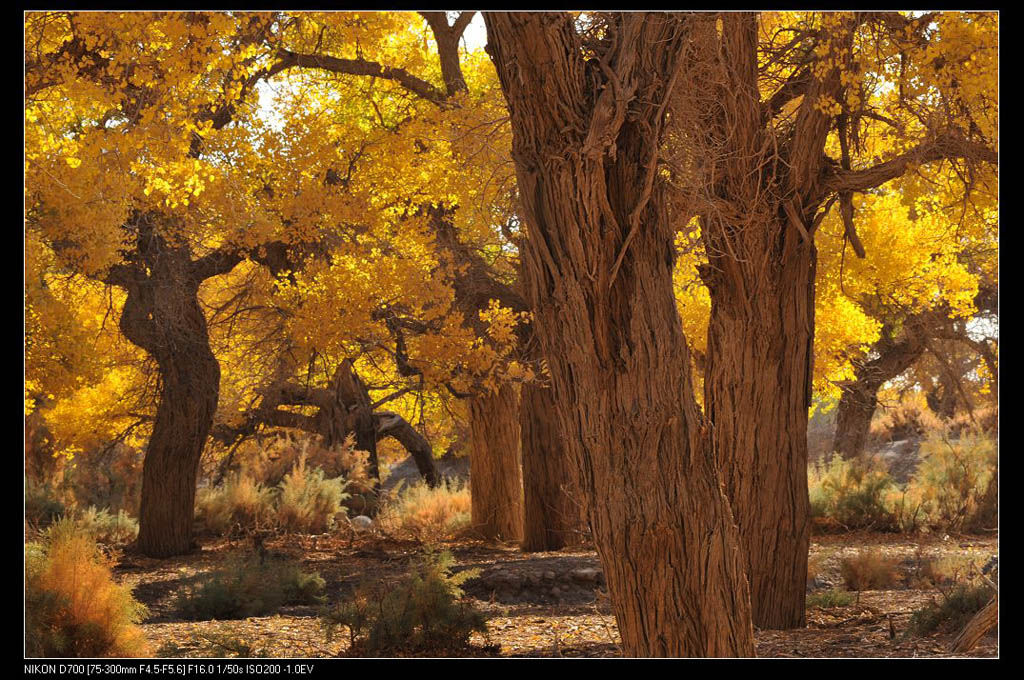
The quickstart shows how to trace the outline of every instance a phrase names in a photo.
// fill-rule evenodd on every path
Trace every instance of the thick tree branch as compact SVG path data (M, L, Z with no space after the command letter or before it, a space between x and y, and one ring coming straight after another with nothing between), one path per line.
M832 170L831 177L826 180L825 187L827 192L864 191L881 186L887 182L903 175L911 164L918 165L948 159L965 159L978 162L998 163L998 153L984 145L957 137L951 134L945 134L931 140L923 142L913 149L892 159L861 170L844 170L837 167Z
M300 54L283 48L276 52L279 60L277 72L292 67L316 68L340 74L377 77L397 82L407 91L442 108L450 107L447 95L428 82L421 79L402 69L385 66L377 62L361 59L343 59L325 55Z
M189 274L196 280L201 282L214 276L228 273L244 259L241 253L233 249L229 250L221 248L191 262L189 266Z

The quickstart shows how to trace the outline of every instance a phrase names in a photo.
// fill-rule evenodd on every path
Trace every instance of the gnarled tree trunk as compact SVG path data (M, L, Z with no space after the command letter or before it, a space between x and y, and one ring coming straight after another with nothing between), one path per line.
M628 656L753 656L748 590L734 525L690 383L688 354L673 294L674 231L666 213L664 189L656 169L664 121L664 107L685 42L685 20L675 15L620 14L610 17L606 52L586 63L571 17L561 13L485 14L490 50L510 109L517 176L528 237L523 244L525 286L552 379L555 407L567 447L579 471L624 650Z
M901 337L895 338L892 326L884 326L879 340L872 349L873 358L860 362L855 368L855 379L853 383L844 385L837 410L836 429L833 441L833 451L848 459L855 458L863 452L870 429L871 421L878 402L878 392L882 385L900 375L920 358L925 349L925 338L921 327L925 316L921 315L907 320L903 325L904 331Z
M171 246L155 229L157 217L147 214L136 218L137 244L132 263L113 267L107 279L128 291L119 326L127 339L147 351L158 363L161 386L159 401L151 435L145 454L137 547L141 553L157 558L186 553L192 548L192 527L199 460L218 404L220 367L210 348L207 323L198 299L198 287L205 278L231 270L242 257L217 253L192 261L187 248Z
M523 551L549 551L579 543L587 525L586 515L573 461L566 450L558 425L552 389L536 384L525 384L521 390L520 411L524 497L524 526L522 546Z
M493 394L474 396L470 401L471 450L470 455L471 514L473 529L485 539L518 540L522 534L522 476L520 466L520 436L518 396L515 386L505 383Z

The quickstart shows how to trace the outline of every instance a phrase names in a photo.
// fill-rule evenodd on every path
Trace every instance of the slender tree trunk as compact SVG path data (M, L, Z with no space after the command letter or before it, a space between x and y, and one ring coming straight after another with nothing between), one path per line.
M565 447L558 427L552 389L535 384L527 384L522 387L520 409L524 495L524 530L522 546L523 551L549 551L579 543L587 523L586 514L573 463Z
M586 62L570 17L560 13L485 14L489 45L510 110L517 177L528 236L523 247L525 287L552 379L555 408L566 445L579 471L624 650L627 656L753 656L748 590L735 529L690 383L690 364L673 293L674 231L667 215L664 189L655 170L661 139L664 107L685 41L685 22L673 14L609 16L609 46L600 67Z
M520 467L520 441L518 397L515 386L505 383L493 394L473 397L470 401L471 436L470 475L472 506L471 512L474 529L485 539L518 540L522 534L522 477Z
M705 376L705 403L725 486L739 530L750 582L754 626L773 629L801 627L805 624L804 600L809 542L809 502L807 486L807 416L811 393L814 296L814 253L793 230L779 226L783 248L782 267L773 271L775 278L741 280L747 296L737 294L739 280L709 267L704 272L713 299L708 334L708 361ZM731 268L732 276L743 277L745 272Z

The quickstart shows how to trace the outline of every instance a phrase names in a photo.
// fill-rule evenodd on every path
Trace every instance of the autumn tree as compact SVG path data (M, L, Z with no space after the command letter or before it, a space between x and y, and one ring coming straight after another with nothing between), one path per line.
M465 11L450 18L440 11L420 13L434 41L434 55L411 46L373 50L365 32L383 18L345 15L302 15L276 54L289 73L301 69L359 89L372 101L394 159L406 159L420 169L431 189L419 189L400 173L394 189L433 235L433 248L440 265L450 271L454 309L463 316L463 327L493 350L515 357L508 370L498 371L514 383L522 382L529 398L522 401L483 364L458 366L446 361L461 377L438 381L437 358L416 357L415 347L440 331L441 325L396 304L379 310L377 316L388 328L398 371L408 377L424 376L424 360L434 364L428 381L467 401L474 445L471 449L474 523L486 537L519 538L522 510L518 498L525 495L527 532L523 544L529 549L556 549L572 539L580 522L578 505L567 491L573 486L558 437L546 438L555 431L544 388L531 382L540 372L540 357L526 318L529 309L516 283L517 274L507 255L516 215L510 206L511 180L501 169L507 157L506 115L492 71L471 54L460 55L458 41L474 13ZM520 493L519 433L521 426L546 435L524 438L525 489ZM405 31L417 23L411 15L385 19ZM354 51L348 34L363 29L361 50ZM386 115L393 105L376 92L404 102L397 115ZM502 490L496 497L484 489Z
M695 18L695 57L683 66L683 83L672 102L675 179L693 215L697 215L707 261L700 271L711 296L703 402L713 445L739 529L751 587L754 624L765 629L803 626L808 526L806 423L812 396L817 267L816 234L831 208L837 211L844 239L859 258L866 252L858 231L858 199L923 166L943 166L965 196L989 175L983 166L995 162L995 106L989 94L994 71L994 15L931 14L912 16L889 13L735 13Z
M508 102L513 131L513 150L526 236L522 246L524 286L553 383L554 406L565 443L580 472L594 536L603 563L625 653L639 656L754 655L748 594L736 532L690 381L689 359L673 295L674 228L666 213L665 183L658 172L667 103L688 48L688 20L677 15L617 14L605 18L591 40L580 34L571 17L563 13L487 14L488 46Z
M159 557L189 550L196 469L217 406L220 370L209 346L206 320L197 294L202 282L228 272L243 259L246 237L258 233L259 215L237 213L250 200L233 182L231 159L245 142L229 128L239 101L255 83L250 49L264 31L268 20L264 15L108 15L55 12L26 15L26 169L28 192L28 227L55 250L63 267L125 290L119 325L123 335L154 359L160 375L160 396L147 449L138 545L142 552Z

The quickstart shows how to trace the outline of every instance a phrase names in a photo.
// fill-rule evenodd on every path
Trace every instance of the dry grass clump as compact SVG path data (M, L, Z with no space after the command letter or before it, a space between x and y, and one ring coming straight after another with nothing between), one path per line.
M246 530L272 525L274 513L273 507L274 491L257 482L251 475L243 471L229 477L220 488L205 487L198 490L196 504L196 518L209 530L218 534L227 534L236 529Z
M902 440L923 435L927 433L942 430L944 426L943 422L929 407L923 393L915 392L906 395L894 405L881 406L871 424L870 435L875 441L885 442Z
M431 488L422 481L404 487L400 485L386 502L378 518L379 526L389 533L410 535L424 542L431 542L451 537L469 526L471 522L471 504L469 487L464 483L447 480L436 488Z
M323 470L319 468L307 470L305 457L300 455L297 464L284 478L279 486L279 493L276 516L278 526L287 531L314 533L324 533L333 528L336 515L343 512L342 503L349 495L344 491L348 483L344 478L339 477L331 479L326 478Z
M857 591L868 590L881 590L890 589L896 585L898 578L897 561L889 558L885 558L877 548L858 553L853 557L841 559L841 574L848 589Z
M112 576L110 560L99 551L93 539L70 519L61 519L51 527L42 543L25 544L26 657L132 657L147 656L149 652L142 629L137 625L146 612L145 607L133 599L129 588L116 584Z

